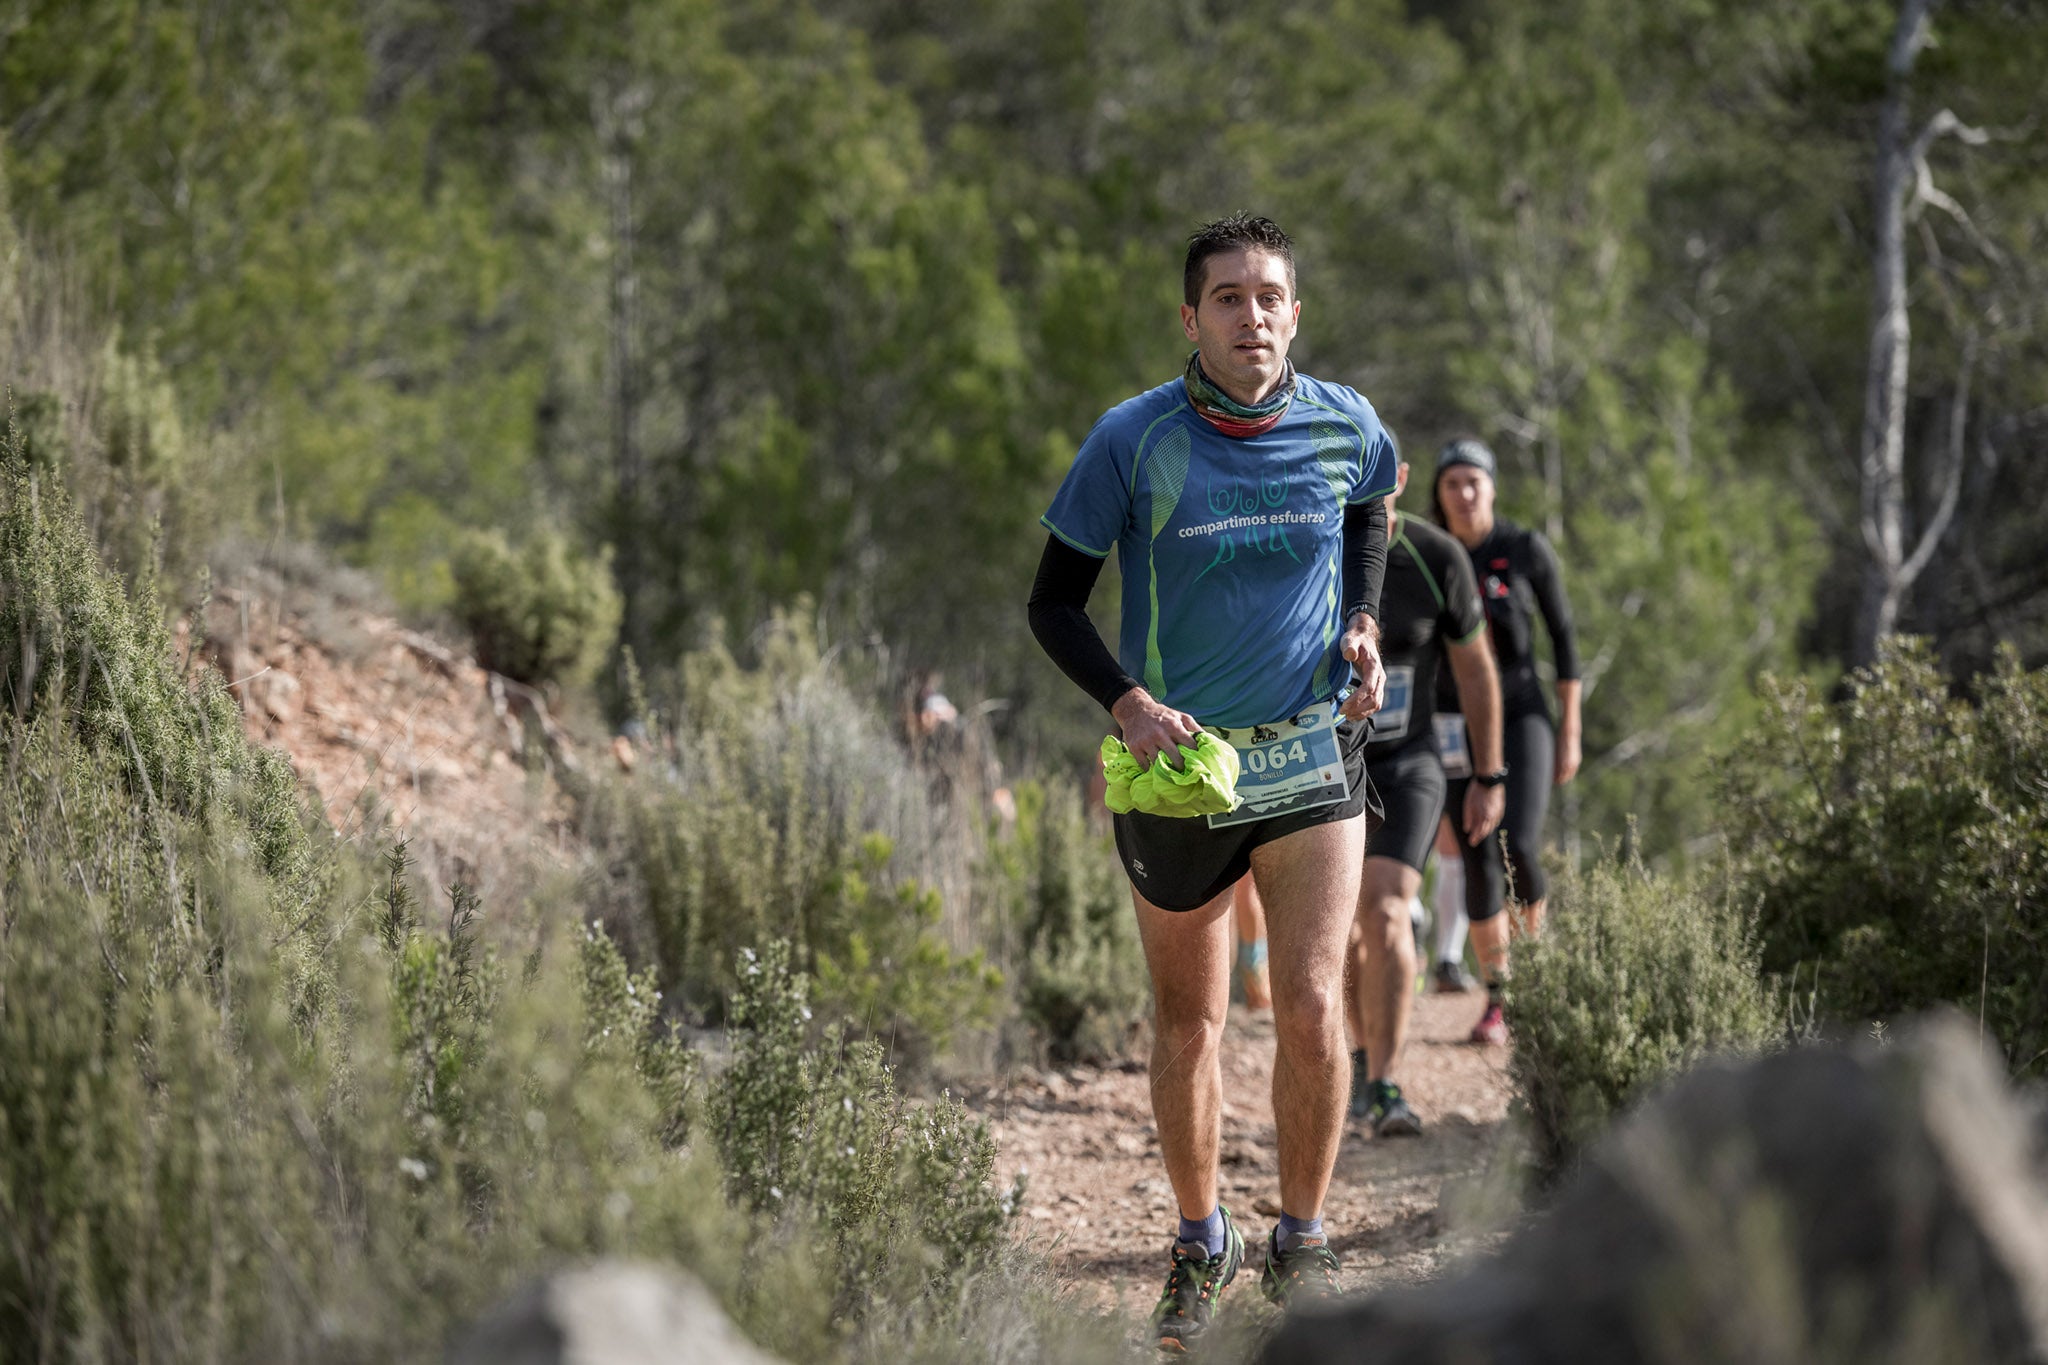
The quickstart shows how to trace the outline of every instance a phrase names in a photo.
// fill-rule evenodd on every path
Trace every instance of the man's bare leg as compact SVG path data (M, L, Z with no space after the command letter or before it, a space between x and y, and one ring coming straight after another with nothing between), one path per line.
M1343 970L1348 931L1355 916L1366 829L1363 817L1311 826L1253 850L1252 868L1266 912L1276 1037L1273 1091L1282 1210L1297 1219L1319 1218L1342 1133L1349 1081L1343 1022Z
M1416 971L1414 938L1408 903L1420 888L1420 874L1397 859L1375 856L1365 859L1359 905L1350 935L1350 988L1345 999L1354 1037L1367 1053L1369 1080L1390 1080L1405 1044Z
M1167 1171L1183 1219L1205 1219L1217 1206L1221 1087L1220 1039L1227 1012L1232 949L1231 896L1227 891L1196 911L1170 912L1151 904L1133 888L1133 899L1155 999L1155 1029L1150 1068L1152 1106Z

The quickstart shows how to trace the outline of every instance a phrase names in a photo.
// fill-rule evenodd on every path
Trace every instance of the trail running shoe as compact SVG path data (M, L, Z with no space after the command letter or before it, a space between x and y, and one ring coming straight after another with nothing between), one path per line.
M1244 1241L1226 1207L1222 1209L1226 1243L1220 1256L1207 1257L1202 1244L1176 1241L1171 1248L1172 1261L1166 1284L1152 1319L1160 1351L1175 1354L1183 1354L1208 1326L1221 1293L1236 1275L1244 1256Z
M1353 1053L1352 1064L1349 1112L1351 1118L1363 1120L1369 1117L1373 1100L1372 1082L1368 1078L1368 1062L1362 1055Z
M1508 1041L1508 1031L1500 1005L1494 1002L1489 1002L1484 1012L1473 1028L1469 1037L1470 1043L1484 1045L1502 1045Z
M1439 961L1433 971L1432 990L1439 994L1459 994L1468 993L1478 988L1479 982L1459 961Z
M1388 1081L1371 1082L1369 1115L1375 1137L1412 1136L1419 1135L1422 1127L1419 1117L1403 1098L1399 1085Z
M1260 1288L1267 1298L1284 1309L1337 1297L1341 1291L1338 1281L1339 1261L1323 1238L1302 1239L1290 1250L1283 1252L1278 1247L1277 1231L1267 1239L1267 1252Z

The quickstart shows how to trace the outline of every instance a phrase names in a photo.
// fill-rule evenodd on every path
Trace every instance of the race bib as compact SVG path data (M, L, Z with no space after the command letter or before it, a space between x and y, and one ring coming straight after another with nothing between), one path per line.
M1469 777L1472 773L1470 754L1467 744L1466 727L1462 715L1457 713L1437 713L1433 719L1435 741L1441 764L1447 778L1456 779Z
M1326 705L1307 710L1289 721L1249 727L1211 728L1211 733L1234 746L1241 764L1236 790L1241 802L1235 810L1206 817L1210 828L1222 828L1339 803L1349 799L1350 789L1340 747L1334 709Z
M1413 665L1387 667L1383 705L1373 716L1373 732L1371 738L1374 743L1401 739L1407 735L1412 712L1414 676L1415 672Z

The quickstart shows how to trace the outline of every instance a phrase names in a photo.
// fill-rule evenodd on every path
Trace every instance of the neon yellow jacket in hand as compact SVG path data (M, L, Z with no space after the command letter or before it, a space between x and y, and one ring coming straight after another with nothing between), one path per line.
M1192 817L1229 812L1239 804L1234 787L1239 774L1239 759L1235 749L1206 732L1199 734L1194 747L1178 746L1182 768L1173 768L1162 751L1149 770L1141 770L1122 740L1114 736L1105 737L1099 754L1107 784L1105 803L1112 812L1123 814L1133 810L1157 816Z

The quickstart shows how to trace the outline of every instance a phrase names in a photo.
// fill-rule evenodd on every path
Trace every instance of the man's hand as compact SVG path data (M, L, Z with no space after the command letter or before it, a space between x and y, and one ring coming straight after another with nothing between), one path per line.
M1193 746L1201 728L1191 715L1163 706L1142 688L1133 688L1118 699L1110 711L1122 731L1123 740L1141 769L1149 769L1157 755L1165 752L1170 766L1178 769L1183 766L1178 751L1180 745Z
M1341 654L1352 666L1357 678L1352 691L1341 708L1341 714L1352 721L1360 720L1377 711L1383 703L1386 679L1378 648L1378 625L1371 616L1359 612L1353 616L1340 642Z
M1564 727L1559 733L1556 745L1554 768L1554 785L1561 786L1571 781L1581 766L1581 745L1579 733L1575 727Z
M1468 781L1463 806L1463 826L1470 846L1479 847L1497 828L1504 815L1505 789L1503 785L1488 786L1473 780Z

